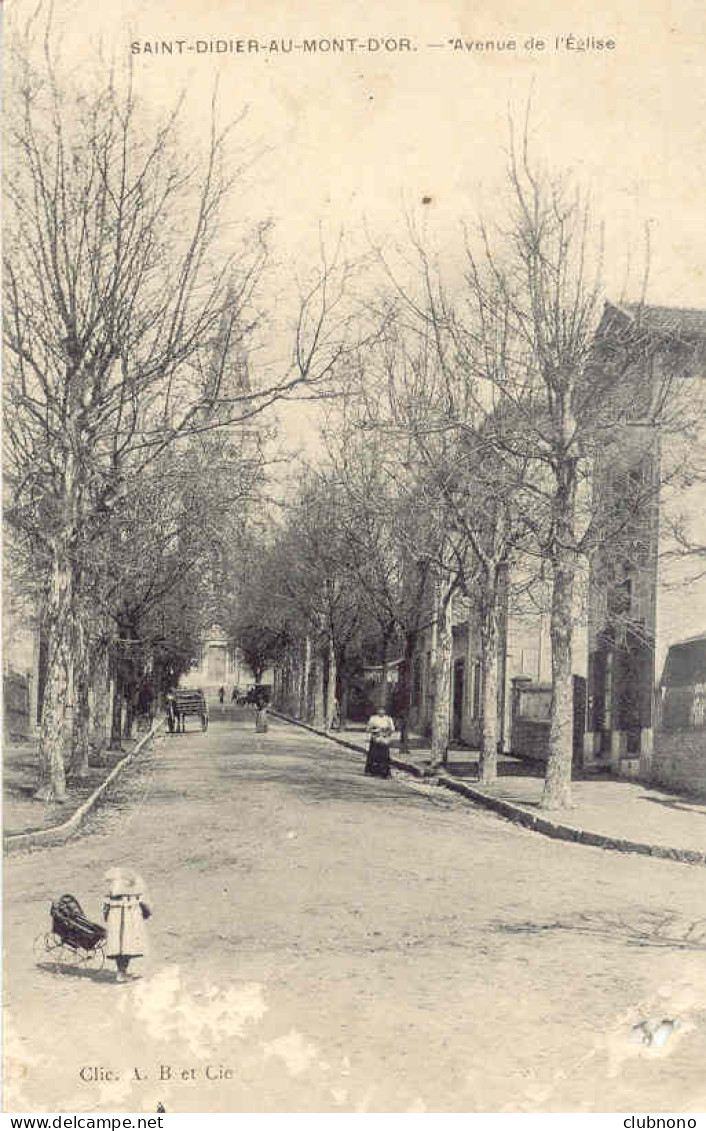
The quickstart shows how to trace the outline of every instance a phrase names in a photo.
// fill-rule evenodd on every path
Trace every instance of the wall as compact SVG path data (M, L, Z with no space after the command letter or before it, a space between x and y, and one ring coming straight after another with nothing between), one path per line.
M548 757L552 687L549 683L536 684L524 677L517 677L512 680L510 750L516 756L545 762ZM576 768L581 764L585 718L585 681L582 676L573 675L574 726L573 745L573 763Z
M657 784L706 799L706 727L669 731L660 731L656 736L650 771L650 780Z
M656 678L661 677L668 649L672 644L706 631L706 572L703 567L703 556L697 554L685 555L675 536L675 530L679 531L686 544L696 547L704 544L704 515L706 511L706 483L697 473L692 484L687 487L677 474L672 482L666 483L662 490L662 519L659 540L660 558L658 568L656 606ZM668 476L679 457L674 437L663 443L664 474ZM698 451L706 451L706 428L694 445Z
M548 748L549 730L549 717L551 698L551 685L543 684L532 684L525 678L517 678L513 680L512 699L511 744L512 752L521 757L536 760L546 760Z

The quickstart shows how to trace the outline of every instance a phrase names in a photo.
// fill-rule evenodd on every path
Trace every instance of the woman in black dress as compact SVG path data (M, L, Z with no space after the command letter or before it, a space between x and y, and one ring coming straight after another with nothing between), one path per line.
M395 729L394 721L385 712L383 708L371 715L367 725L367 732L371 735L364 773L384 778L390 778L390 745Z

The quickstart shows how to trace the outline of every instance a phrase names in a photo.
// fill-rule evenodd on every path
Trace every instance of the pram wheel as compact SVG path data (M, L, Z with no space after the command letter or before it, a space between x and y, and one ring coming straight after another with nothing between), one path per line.
M38 961L45 957L50 949L49 942L51 935L47 935L46 933L41 933L34 938L33 945L33 952L34 956Z
M53 932L39 934L33 941L33 952L37 962L46 961L52 962L57 970L63 969L84 968L96 971L101 970L105 963L105 944L101 940L95 948L90 949L72 946L68 945L59 935Z
M82 965L82 954L81 950L68 946L65 944L60 948L56 950L55 959L59 968L75 968Z
M64 945L61 938L52 932L43 932L36 936L33 943L33 952L36 959L41 960Z
M33 945L33 952L37 962L53 962L55 969L59 969L64 962L64 943L60 936L52 931L38 935L35 939Z
M82 965L91 970L98 971L103 968L105 961L105 949L103 944L101 943L92 950L84 952L85 956L81 961Z
M102 969L105 959L104 943L100 942L93 949L70 945L64 942L63 946L56 951L56 960L60 967L76 969L88 969L96 971Z

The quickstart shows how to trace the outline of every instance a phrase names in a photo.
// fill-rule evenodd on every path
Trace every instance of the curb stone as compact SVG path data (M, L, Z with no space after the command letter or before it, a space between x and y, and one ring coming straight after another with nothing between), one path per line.
M79 807L68 820L61 824L27 832L5 834L3 842L5 855L27 848L51 846L64 843L76 833L85 818L108 787L126 766L137 756L148 741L154 738L164 723L161 721L156 724L141 738L132 751L125 755L113 768L105 779Z
M440 771L436 777L437 784L463 796L515 823L548 837L627 854L636 854L688 864L706 865L706 852L633 841L593 832L554 822L511 802L498 798ZM299 726L342 746L360 753L366 752L361 746L335 736L287 715L271 710L271 714L294 725ZM392 756L390 760L394 767L419 778L424 776L422 770L418 765Z

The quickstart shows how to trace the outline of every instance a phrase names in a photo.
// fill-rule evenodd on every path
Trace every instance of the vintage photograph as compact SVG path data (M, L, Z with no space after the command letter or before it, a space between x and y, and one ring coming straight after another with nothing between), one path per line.
M3 1109L13 1113L617 1113L690 1118L706 1111L706 68L706 25L697 0L648 0L633 11L600 4L320 2L10 0L4 26L3 347Z

